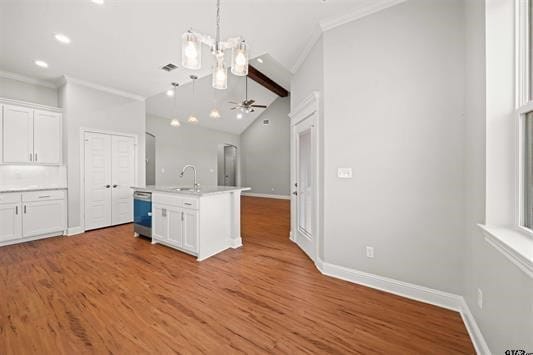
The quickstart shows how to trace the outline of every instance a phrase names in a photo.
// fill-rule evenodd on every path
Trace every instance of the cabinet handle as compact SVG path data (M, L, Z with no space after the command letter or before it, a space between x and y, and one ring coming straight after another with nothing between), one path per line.
M26 214L26 205L24 205L24 214Z
M191 206L192 206L192 203L184 203L184 205Z
M16 215L18 215L18 206L16 206Z
M167 215L167 209L164 209L163 207L162 212L162 217L166 217Z
M184 221L184 213L182 210L181 215L181 221Z
M32 161L33 161L32 156L33 158L33 154L31 152L29 155L29 160Z
M38 160L38 156L36 152L35 154L35 160L37 163Z
M45 195L37 197L41 199L42 198L49 198L52 196L48 195Z

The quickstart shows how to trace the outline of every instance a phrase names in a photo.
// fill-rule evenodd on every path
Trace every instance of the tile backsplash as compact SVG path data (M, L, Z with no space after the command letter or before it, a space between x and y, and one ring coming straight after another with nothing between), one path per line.
M57 187L67 187L66 166L46 166L0 165L0 189L23 188Z

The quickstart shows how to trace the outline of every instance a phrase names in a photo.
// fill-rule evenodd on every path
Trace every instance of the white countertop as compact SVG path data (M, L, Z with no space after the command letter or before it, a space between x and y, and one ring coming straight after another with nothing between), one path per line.
M166 186L150 185L145 187L132 187L135 191L156 192L170 193L177 194L201 196L206 195L225 193L238 192L250 190L252 189L249 187L221 186L201 186L196 190L191 190L179 191L175 189L182 188L192 188L189 186Z
M58 190L64 190L68 188L65 186L36 186L18 187L0 186L0 193L15 192L26 192L37 191Z

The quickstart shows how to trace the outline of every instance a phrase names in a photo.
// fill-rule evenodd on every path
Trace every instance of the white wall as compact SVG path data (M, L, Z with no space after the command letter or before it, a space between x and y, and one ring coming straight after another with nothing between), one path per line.
M502 354L509 349L533 349L533 282L504 256L487 243L478 227L477 223L504 224L511 223L513 213L514 179L513 139L514 134L513 117L514 35L514 5L512 0L501 1L467 0L465 9L466 21L466 119L465 123L466 143L465 157L466 235L466 262L464 296L493 354ZM477 307L477 289L483 291L484 305L482 310Z
M178 176L184 166L188 164L196 165L198 172L198 180L201 185L217 186L217 154L219 144L227 143L238 147L238 157L240 153L240 141L238 135L208 129L184 123L178 128L171 127L169 119L152 116L146 116L146 131L156 136L156 185L191 185L193 180L192 172L188 171L182 179ZM237 182L240 183L240 171L238 162L237 177Z
M290 192L290 142L289 97L276 99L240 136L242 150L241 154L243 186L252 187L251 193L256 193L288 196ZM264 125L262 120L270 120L270 125Z
M145 182L145 164L144 160L145 144L145 102L128 98L97 90L76 84L67 82L60 90L60 102L64 109L64 129L65 135L64 144L68 169L68 176L69 228L78 227L82 224L80 202L82 192L80 188L80 128L85 128L138 135L138 145L137 168L138 166L137 184L142 186Z
M18 100L50 106L58 107L58 93L57 89L47 87L28 83L8 78L0 77L0 97Z
M324 74L325 208L324 255L327 262L440 290L456 293L462 292L464 229L463 167L464 133L463 103L464 99L464 26L462 1L412 0L324 33ZM353 167L355 177L350 180L336 178L337 167ZM368 259L365 255L365 246L375 247L375 259Z

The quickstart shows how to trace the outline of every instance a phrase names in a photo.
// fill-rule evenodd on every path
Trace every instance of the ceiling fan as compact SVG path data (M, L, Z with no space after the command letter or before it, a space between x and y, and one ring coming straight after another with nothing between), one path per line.
M241 112L246 113L250 113L255 111L255 108L267 108L267 106L265 105L260 105L254 104L256 100L250 99L249 101L248 96L248 78L246 75L245 82L245 100L244 100L240 103L235 102L233 101L229 101L229 103L237 105L233 107L232 106L231 110L239 109Z

